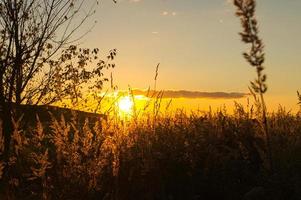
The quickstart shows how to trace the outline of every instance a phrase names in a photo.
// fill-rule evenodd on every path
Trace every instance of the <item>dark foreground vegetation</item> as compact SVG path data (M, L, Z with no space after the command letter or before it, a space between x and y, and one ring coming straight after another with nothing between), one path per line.
M223 110L217 112L199 113L188 115L184 111L163 115L159 110L161 100L159 95L154 105L153 115L146 114L139 118L134 117L129 121L121 120L118 115L104 116L65 109L34 105L52 105L63 100L70 100L72 107L76 108L88 99L88 94L92 93L99 103L94 112L99 112L101 99L98 95L104 83L109 80L104 77L103 70L114 68L115 64L111 63L116 55L116 49L110 51L108 57L104 60L98 59L99 49L83 49L71 44L82 37L71 39L75 32L94 12L94 8L98 1L91 5L88 13L84 11L84 1L46 0L20 1L2 0L0 6L0 199L8 200L23 199L62 199L147 200L241 200L301 200L301 114L292 114L281 108L275 113L268 113L264 97L268 88L264 65L265 58L264 44L259 35L258 23L255 16L256 0L233 0L237 15L240 19L242 27L240 34L242 41L251 47L243 55L246 60L256 71L257 76L251 83L250 92L255 98L255 108L236 105L234 115L229 115ZM111 73L111 89L116 90ZM155 91L158 72L158 64L155 79Z
M79 124L78 115L67 119L52 117L51 123L41 123L39 119L35 120L35 125L31 127L23 125L24 119L14 122L14 129L8 163L1 163L0 167L1 183L1 190L0 199L112 199L121 200L144 199L154 200L191 199L253 199L296 200L301 198L301 114L293 115L282 109L268 116L268 126L271 136L273 167L272 171L267 158L266 142L261 123L256 119L252 109L246 111L237 104L234 115L229 115L222 111L211 113L188 115L180 111L172 116L159 116L128 122L119 121L116 117L105 120L100 118L92 124L88 120L83 124Z

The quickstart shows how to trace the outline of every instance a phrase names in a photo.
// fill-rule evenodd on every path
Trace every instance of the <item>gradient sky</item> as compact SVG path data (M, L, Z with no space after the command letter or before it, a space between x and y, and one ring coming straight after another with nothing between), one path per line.
M118 51L116 61L117 67L113 70L115 82L121 89L126 89L129 85L134 88L146 88L153 85L153 80L157 63L161 63L158 80L158 89L187 90L209 92L248 92L249 81L255 77L255 70L246 63L240 54L248 47L241 42L237 33L241 30L239 19L234 16L235 9L229 0L120 0L115 4L109 0L101 0L94 18L98 22L95 28L84 39L82 45L101 48L104 54L115 47ZM301 28L300 24L301 16L301 0L257 0L257 16L260 26L260 34L266 46L266 63L265 63L269 89L267 95L268 103L274 107L281 104L289 108L297 108L296 90L301 90Z

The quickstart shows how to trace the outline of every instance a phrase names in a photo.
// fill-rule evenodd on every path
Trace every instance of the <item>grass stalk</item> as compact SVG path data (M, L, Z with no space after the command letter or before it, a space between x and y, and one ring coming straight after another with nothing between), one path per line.
M239 33L243 42L251 45L250 51L242 53L246 60L251 66L256 68L257 78L253 81L251 81L251 89L254 94L258 94L260 98L261 112L262 114L261 119L264 133L266 137L267 153L267 157L269 164L269 168L272 173L274 168L272 152L271 136L269 132L268 126L267 115L267 110L264 95L267 91L267 87L266 82L267 78L266 74L263 73L264 67L263 65L265 60L264 45L262 41L259 36L258 22L255 16L256 6L256 0L234 0L234 4L237 8L236 12L236 16L240 18L243 31Z

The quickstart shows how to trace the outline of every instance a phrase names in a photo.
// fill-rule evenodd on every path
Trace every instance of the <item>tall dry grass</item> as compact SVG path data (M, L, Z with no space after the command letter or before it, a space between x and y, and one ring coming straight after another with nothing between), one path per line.
M239 33L243 42L250 45L250 49L246 52L243 53L244 58L250 65L256 69L257 76L255 80L250 82L251 83L250 92L251 92L260 106L261 114L259 115L262 122L262 126L266 136L266 143L269 163L268 167L272 174L274 168L272 150L271 138L268 127L267 114L267 107L265 101L264 95L267 91L267 76L264 72L264 65L265 59L264 44L262 40L259 35L259 28L255 13L256 9L256 0L234 0L233 3L236 8L236 16L240 18L242 28L244 29ZM256 95L260 96L258 99Z
M0 199L83 199L128 200L138 199L153 200L179 200L216 199L235 200L247 198L253 193L254 199L259 199L254 192L259 189L264 195L262 199L287 200L300 200L301 192L301 113L293 114L280 107L277 112L267 114L263 95L266 91L265 78L263 71L263 42L258 38L257 22L254 18L254 1L243 1L235 0L244 29L241 35L244 42L252 44L251 52L243 54L249 63L256 68L258 77L252 85L252 90L255 97L255 104L244 107L236 102L233 116L228 114L226 108L213 112L187 114L183 109L172 113L168 112L169 105L162 111L161 106L162 92L158 92L153 102L148 102L142 111L134 110L131 120L125 120L118 115L117 108L112 104L113 115L109 115L106 120L100 118L96 123L90 123L88 119L82 124L75 114L69 121L63 115L59 118L53 117L43 124L37 115L33 126L28 126L23 118L12 120L14 125L8 162L0 161ZM4 146L2 130L0 130L0 156L3 152ZM266 166L270 165L273 154L273 171L272 175ZM156 90L159 64L156 69L155 90ZM272 148L266 148L267 139L269 144ZM255 93L259 94L260 100L256 97ZM250 2L244 6L242 2ZM98 104L95 110L100 109Z
M1 184L1 199L151 199L242 199L244 195L254 187L263 187L267 197L275 199L296 199L300 198L301 176L300 170L301 164L301 115L294 115L281 108L276 112L269 114L268 119L275 164L275 173L271 176L265 166L268 161L266 156L265 137L260 121L256 120L256 110L251 105L248 109L236 103L235 113L231 116L223 109L217 112L186 114L182 109L172 114L165 115L161 112L157 114L155 123L151 115L140 120L123 120L114 116L91 125L87 119L84 124L80 124L76 116L67 122L63 116L59 119L53 118L50 125L41 123L37 117L35 127L24 127L22 119L14 121L14 130L11 155L8 163L1 164L7 171L2 180L6 180L6 184Z

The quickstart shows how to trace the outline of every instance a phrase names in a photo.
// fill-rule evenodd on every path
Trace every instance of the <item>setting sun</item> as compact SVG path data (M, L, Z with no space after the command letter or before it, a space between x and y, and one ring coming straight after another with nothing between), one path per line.
M120 111L125 114L131 114L133 107L133 103L132 99L128 96L124 96L126 97L121 97L119 101L118 102L118 106Z

